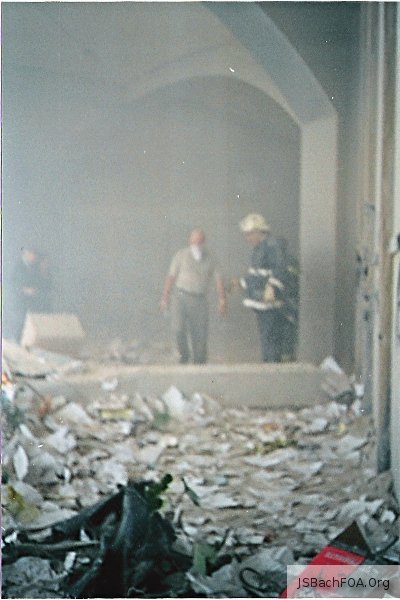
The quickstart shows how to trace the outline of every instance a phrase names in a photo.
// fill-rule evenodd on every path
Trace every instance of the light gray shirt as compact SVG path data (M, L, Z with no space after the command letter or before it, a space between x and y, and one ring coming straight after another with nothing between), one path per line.
M175 286L180 289L192 294L206 295L210 281L213 276L217 278L218 274L216 259L205 250L201 260L197 261L194 259L189 246L178 251L172 260L169 271L169 275L175 277Z

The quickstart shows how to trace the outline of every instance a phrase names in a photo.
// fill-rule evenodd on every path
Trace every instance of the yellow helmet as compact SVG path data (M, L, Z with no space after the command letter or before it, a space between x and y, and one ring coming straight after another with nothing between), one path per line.
M254 231L266 232L270 231L270 227L268 223L267 223L262 215L254 213L249 214L240 221L240 227L243 233L248 233Z

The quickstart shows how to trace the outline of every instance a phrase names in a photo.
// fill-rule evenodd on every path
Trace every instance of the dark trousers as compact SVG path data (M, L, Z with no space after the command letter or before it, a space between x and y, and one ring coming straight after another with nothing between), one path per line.
M282 337L283 333L282 328L282 318L279 310L271 309L272 310L259 311L255 311L260 335L262 354L262 358L264 362L278 362L281 360L282 350Z
M2 326L2 334L4 338L13 340L18 343L20 343L21 336L24 324L25 318L25 311L18 306L15 306L11 308L7 306L4 311L3 321Z
M15 338L16 342L19 343L21 342L22 335L24 327L26 316L29 312L38 312L36 304L34 299L29 299L23 298L18 302L17 302L14 308L13 321L13 333L12 337Z
M190 294L180 290L175 290L172 306L172 323L178 349L180 356L180 363L185 364L189 362L190 356L190 343L194 364L204 364L207 360L208 317L208 305L207 298L203 296Z
M297 323L290 322L286 319L284 319L282 330L282 355L288 360L295 360L296 357L298 328Z

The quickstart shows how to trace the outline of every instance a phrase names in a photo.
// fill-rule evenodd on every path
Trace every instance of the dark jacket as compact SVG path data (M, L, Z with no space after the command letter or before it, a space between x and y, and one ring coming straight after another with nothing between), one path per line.
M269 308L277 308L282 305L281 298L284 287L283 281L284 277L285 265L284 255L281 245L276 238L271 235L267 235L252 251L250 265L247 275L243 278L246 291L246 297L244 304L249 307L259 310L265 310ZM269 282L274 287L276 294L277 302L273 305L268 306L264 300L264 296L265 288Z
M26 264L21 260L15 267L12 278L13 293L15 302L19 306L21 310L35 312L40 312L41 306L42 277L39 268L38 264ZM24 294L24 288L31 288L36 291L33 296Z

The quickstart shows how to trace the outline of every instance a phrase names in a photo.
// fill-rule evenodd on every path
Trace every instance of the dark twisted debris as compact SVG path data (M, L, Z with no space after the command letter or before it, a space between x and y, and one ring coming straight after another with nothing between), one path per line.
M16 597L21 590L21 582L16 580L16 572L22 568L30 585L26 597L105 598L142 597L195 597L200 596L217 597L222 594L243 597L259 594L255 588L254 577L258 581L263 578L263 587L275 597L285 588L285 563L294 559L289 551L286 562L278 559L283 557L280 549L265 550L256 556L239 563L231 552L222 552L229 534L218 544L198 543L191 549L183 544L171 521L158 511L162 506L161 496L173 479L167 473L160 482L131 481L110 497L82 510L77 514L52 526L50 535L40 542L29 540L29 532L6 534L3 549L3 597ZM195 495L190 487L185 484L186 492L193 502ZM35 582L35 570L41 574ZM266 575L269 584L265 587Z
M30 542L27 534L20 534L16 540L5 543L3 548L4 582L8 581L7 565L11 565L21 555L32 555L38 557L59 558L71 551L77 553L74 565L64 577L58 580L59 590L63 597L78 598L103 597L107 598L122 597L141 597L169 595L173 583L174 592L186 592L187 586L184 574L192 564L192 558L173 547L177 538L172 524L157 511L161 506L160 494L164 491L172 479L170 475L166 475L160 483L148 482L131 482L109 498L83 510L69 519L53 525L50 536L41 542ZM180 575L182 590L175 589ZM6 584L5 595L9 591Z
M174 528L173 522L159 512L163 503L161 497L173 479L168 473L159 483L152 481L129 482L115 494L84 509L70 518L53 525L49 536L40 542L30 541L28 532L19 532L5 537L3 548L3 597L15 598L24 586L15 578L19 568L26 578L27 597L99 598L205 597L279 597L286 588L286 565L296 562L292 553L288 548L276 547L266 548L254 555L240 560L230 551L224 548L229 532L220 544L197 543L191 550L179 541L180 532ZM335 547L360 554L365 564L399 564L400 548L397 538L376 527L373 532L366 524L354 523L329 544L329 548ZM39 581L34 578L35 568L40 575ZM185 485L186 493L192 490Z

